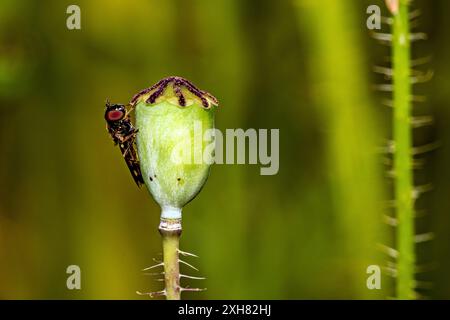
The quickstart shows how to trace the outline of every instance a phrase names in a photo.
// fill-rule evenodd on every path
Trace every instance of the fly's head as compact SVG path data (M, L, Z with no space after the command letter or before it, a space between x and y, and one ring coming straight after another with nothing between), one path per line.
M105 120L111 125L118 123L126 117L127 111L124 105L120 104L110 104L109 101L106 104L105 116Z

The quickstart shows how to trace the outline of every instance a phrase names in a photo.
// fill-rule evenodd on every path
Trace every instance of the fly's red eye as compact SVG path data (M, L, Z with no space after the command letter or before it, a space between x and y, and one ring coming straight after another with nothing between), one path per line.
M124 112L119 110L113 110L108 112L107 117L109 121L116 121L122 119L124 115Z

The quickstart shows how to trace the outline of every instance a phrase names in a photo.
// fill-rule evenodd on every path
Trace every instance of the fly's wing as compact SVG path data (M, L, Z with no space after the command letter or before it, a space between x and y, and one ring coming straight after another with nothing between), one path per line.
M141 172L139 160L138 161L136 150L134 144L134 138L127 141L119 144L121 151L127 165L134 180L139 188L144 182Z

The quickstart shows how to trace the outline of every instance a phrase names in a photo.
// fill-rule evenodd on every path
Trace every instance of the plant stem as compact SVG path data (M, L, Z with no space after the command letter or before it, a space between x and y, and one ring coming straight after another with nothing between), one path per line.
M411 111L411 98L412 92L410 78L410 44L408 0L400 0L399 11L394 15L393 32L393 49L392 53L393 71L394 133L394 160L396 213L398 221L398 231L396 237L396 247L398 251L396 293L397 299L411 299L415 298L414 289L414 267L415 263L414 240L414 212L413 189L412 156L412 146Z
M159 228L160 233L162 237L163 249L164 276L165 284L165 291L167 300L180 300L181 289L180 286L179 259L179 241L181 234L181 219L173 219L161 218L161 222Z

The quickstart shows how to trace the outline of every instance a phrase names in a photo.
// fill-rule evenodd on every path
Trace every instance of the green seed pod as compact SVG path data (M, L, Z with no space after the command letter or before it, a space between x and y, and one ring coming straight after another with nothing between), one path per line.
M170 77L162 80L153 86L140 92L132 99L131 104L136 109L137 147L143 179L150 193L162 209L161 218L172 219L180 219L182 208L198 194L208 178L214 150L214 139L211 133L214 128L214 117L217 101L213 96L197 88L187 80L177 77ZM206 131L209 138L204 140Z

